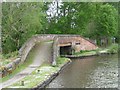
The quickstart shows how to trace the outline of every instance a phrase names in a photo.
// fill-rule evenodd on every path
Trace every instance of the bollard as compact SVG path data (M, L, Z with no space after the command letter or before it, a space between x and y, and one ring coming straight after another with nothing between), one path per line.
M41 70L37 70L39 74L40 71Z
M24 81L21 81L21 85L24 86Z

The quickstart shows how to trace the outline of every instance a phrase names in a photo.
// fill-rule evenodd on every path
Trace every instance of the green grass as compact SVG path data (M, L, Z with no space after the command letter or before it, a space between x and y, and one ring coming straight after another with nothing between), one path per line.
M15 77L13 76L20 72L27 67L33 62L33 58L34 54L30 53L28 57L30 58L27 58L25 62L23 64L19 65L20 66L16 68L11 74L6 76L2 78L0 78L0 83L4 82L8 80L13 77Z
M96 50L89 50L91 51L86 50L88 51L83 51L75 53L74 55L85 56L89 55L93 55L96 54Z
M24 89L25 88L30 88L36 86L41 82L45 81L45 80L51 76L49 75L54 73L52 72L56 72L58 68L57 68L50 66L43 66L39 68L33 72L32 75L29 75L23 79L13 85L12 87L15 86L16 87L17 85L17 88L21 88L21 81L24 81L25 83ZM37 70L39 69L40 71L38 74ZM34 78L34 80L33 80L30 78ZM22 85L22 87L23 87L23 86Z
M58 68L61 64L62 65L67 62L70 61L70 59L68 58L61 57L63 58L59 57L57 59L57 66Z
M59 70L60 70L60 67L65 64L68 60L68 58L58 58L58 60L56 61L58 61L56 66L54 67L50 65L43 65L38 68L34 71L33 70L32 74L27 76L21 80L8 87L9 88L14 88L12 87L17 88L32 88L43 82L47 79L53 74ZM21 84L21 83L23 80L25 84L23 87ZM39 69L39 73L38 71Z
M9 58L18 56L18 51L15 51L7 54L3 54L3 57L7 59L9 59Z
M73 55L81 56L85 56L98 54L103 53L109 53L113 54L114 53L118 53L118 44L113 44L109 46L106 48L99 48L95 50L86 50L78 52L77 52Z
M3 66L7 65L8 64L14 60L15 60L16 57L17 59L18 53L17 51L14 52L6 54L0 54L0 65Z
M48 40L50 41L44 41L47 42L53 42L53 40Z
M118 44L113 44L108 47L108 52L111 53L118 53Z
M11 74L6 76L2 78L0 78L0 83L3 82L4 82L8 80L13 77L15 77L13 76L20 72L27 67L33 62L32 59L34 55L34 50L30 50L32 51L32 53L30 52L27 59L26 60L21 66L20 64L18 69L18 66ZM16 51L10 54L6 54L4 55L0 54L0 65L1 69L4 65L11 63L9 62L12 62L11 58L16 58L18 54L18 52ZM51 40L49 41L47 42L54 42Z
M32 63L32 61L30 60L26 62L22 65L18 65L20 66L16 68L11 74L6 76L2 78L1 77L0 84L2 80L3 83L4 82L11 78L18 73L24 69Z

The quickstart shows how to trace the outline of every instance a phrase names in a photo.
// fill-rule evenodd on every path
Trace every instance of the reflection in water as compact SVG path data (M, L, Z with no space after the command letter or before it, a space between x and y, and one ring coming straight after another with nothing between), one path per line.
M50 83L47 87L50 88L113 88L118 87L118 56L116 55L109 55L105 56L105 55L103 56L99 56L89 57L82 59L73 59L73 62L63 70L59 76Z

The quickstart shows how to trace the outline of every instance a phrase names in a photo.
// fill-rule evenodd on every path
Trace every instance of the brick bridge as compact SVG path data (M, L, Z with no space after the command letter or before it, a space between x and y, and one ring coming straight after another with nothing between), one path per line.
M1 76L2 74L2 77L6 75L10 72L13 71L21 62L21 64L24 63L25 60L28 60L26 59L31 50L35 48L34 47L38 44L43 44L42 47L40 45L39 47L41 47L41 48L36 48L41 50L37 50L39 51L35 56L38 58L32 61L36 62L35 63L35 66L36 64L41 65L39 64L46 61L44 60L46 60L52 64L53 65L57 64L56 63L57 57L59 57L61 55L71 55L75 52L79 52L81 50L93 50L98 48L94 43L89 40L82 37L78 35L63 35L47 34L39 34L41 35L36 35L27 40L21 48L20 47L19 53L19 57L15 60L7 65L5 67L2 71L2 73L0 73ZM48 43L49 41L53 41L52 42ZM34 64L34 63L32 64L33 66Z
M36 44L36 43L40 42L53 41L52 46L52 60L50 61L52 65L56 64L56 58L61 55L72 55L74 51L75 52L79 52L81 50L93 50L98 48L94 43L89 40L84 38L79 35L63 35L47 34L39 34L41 35L36 35L31 38L23 45L19 51L20 58L21 62L24 62L27 56L30 51Z

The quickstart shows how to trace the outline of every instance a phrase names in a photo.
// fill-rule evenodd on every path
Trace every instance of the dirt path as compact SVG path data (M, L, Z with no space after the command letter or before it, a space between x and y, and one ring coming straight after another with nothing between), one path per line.
M43 42L45 43L40 43L36 45L34 49L35 49L34 52L35 53L33 63L30 65L25 69L19 73L17 74L12 78L2 83L0 83L0 89L3 88L4 88L11 85L16 82L20 80L26 76L30 74L38 67L42 64L45 63L51 63L49 62L51 58L52 59L51 55L52 57L51 53L52 55L51 51L52 53L52 42Z

